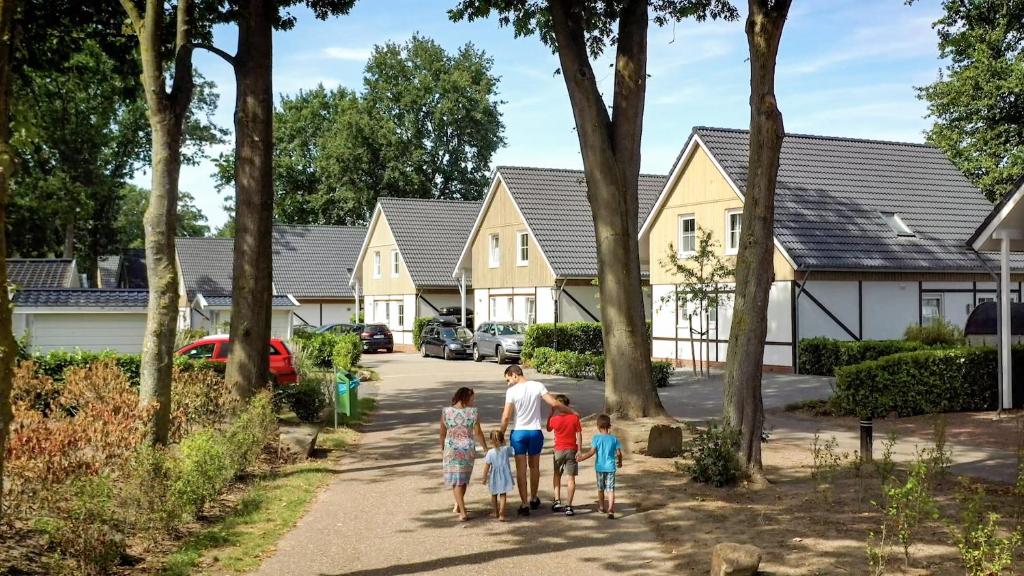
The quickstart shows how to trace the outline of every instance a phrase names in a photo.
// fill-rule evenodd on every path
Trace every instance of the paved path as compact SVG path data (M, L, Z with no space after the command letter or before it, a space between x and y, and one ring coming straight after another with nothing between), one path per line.
M275 554L266 560L257 575L319 575L392 576L417 574L566 576L671 574L668 562L641 516L627 500L618 506L621 518L611 521L594 512L595 487L592 465L584 465L577 494L577 516L569 518L542 510L530 517L501 524L484 516L490 505L485 487L477 482L469 487L469 507L475 519L463 524L455 521L450 494L441 483L438 425L441 407L448 405L453 391L464 384L475 388L485 429L497 426L504 397L503 367L490 363L450 363L403 354L364 357L364 361L382 374L383 384L363 391L379 398L378 411L356 454L342 463L337 477L316 500L309 513L280 541ZM550 502L550 456L542 458L541 497Z

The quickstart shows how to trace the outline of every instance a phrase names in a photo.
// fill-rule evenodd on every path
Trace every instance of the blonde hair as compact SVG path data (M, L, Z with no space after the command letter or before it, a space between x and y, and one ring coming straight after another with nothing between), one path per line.
M504 434L498 430L492 430L489 435L489 439L492 445L496 447L501 446L505 444Z

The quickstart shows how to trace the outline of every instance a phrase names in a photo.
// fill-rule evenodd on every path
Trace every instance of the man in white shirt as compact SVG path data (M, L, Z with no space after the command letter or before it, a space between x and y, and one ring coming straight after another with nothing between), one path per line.
M537 510L541 504L538 495L540 475L540 455L544 445L543 422L541 411L543 403L549 405L556 411L564 413L576 413L572 409L558 402L542 383L526 379L520 366L511 364L505 371L504 376L508 386L502 420L501 431L503 435L512 423L512 432L509 437L510 443L514 451L518 489L521 499L518 515L527 517L532 509ZM527 469L529 469L530 491L528 501L526 487Z

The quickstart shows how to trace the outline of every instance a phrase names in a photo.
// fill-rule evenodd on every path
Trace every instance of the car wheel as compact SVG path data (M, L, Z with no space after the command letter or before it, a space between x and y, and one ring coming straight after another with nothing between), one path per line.
M474 345L472 350L473 354L473 360L476 362L480 362L483 360L483 356L480 352L479 346L475 345Z
M497 362L500 364L504 364L506 361L506 359L503 348L500 345L496 347L496 352Z
M388 353L392 353L394 349L392 348L394 347L390 347L386 349L387 354Z
M421 344L421 353L423 358L428 357L427 347L426 344Z
M443 356L445 361L450 360L452 359L451 354L449 348L445 347L444 349Z

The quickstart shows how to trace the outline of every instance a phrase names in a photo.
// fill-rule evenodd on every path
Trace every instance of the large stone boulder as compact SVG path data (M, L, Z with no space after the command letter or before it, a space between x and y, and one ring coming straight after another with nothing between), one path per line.
M756 576L761 559L761 551L757 546L729 543L721 543L714 546L711 567L711 576Z
M292 453L300 459L305 459L310 457L315 447L318 436L321 426L317 425L297 425L293 426L281 426L279 436L281 446L286 450Z
M652 427L649 434L646 454L651 457L662 458L669 458L677 456L682 452L682 428L674 426L658 424Z

